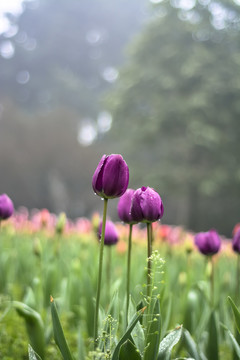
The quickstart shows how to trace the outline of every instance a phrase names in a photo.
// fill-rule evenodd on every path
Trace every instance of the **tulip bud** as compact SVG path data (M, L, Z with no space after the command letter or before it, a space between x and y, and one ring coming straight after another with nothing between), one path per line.
M117 230L113 222L109 220L107 220L106 223L105 233L104 244L107 245L115 245L118 241L118 235ZM101 238L102 226L102 222L100 222L98 233L98 237L100 241Z
M122 221L128 224L136 224L137 222L138 221L133 221L130 211L131 209L132 200L135 190L131 189L127 189L125 193L120 197L118 204L118 215L121 221Z
M56 233L60 235L63 233L66 223L66 215L63 211L58 217L57 222L55 228Z
M232 245L233 250L237 253L240 254L240 227L235 234L233 238Z
M131 209L130 211L133 221L138 222L150 222L148 223L154 222L158 220L163 217L164 209L163 204L160 196L155 190L149 187L143 187L138 189L137 189L133 195Z
M108 199L114 198L122 196L125 192L128 186L129 178L129 170L127 165L121 155L117 154L110 155L104 155L100 161L94 173L92 180L92 186L95 193L103 198Z
M39 238L35 238L33 242L33 252L36 256L40 258L42 253L42 249L41 242Z
M0 194L0 221L3 220L7 219L12 216L12 215L14 211L14 206L12 201L6 194L2 194L1 196Z
M220 250L221 245L221 241L219 236L215 229L213 229L207 232L202 232L198 233L195 237L195 243L201 253L205 255L212 255L216 253Z

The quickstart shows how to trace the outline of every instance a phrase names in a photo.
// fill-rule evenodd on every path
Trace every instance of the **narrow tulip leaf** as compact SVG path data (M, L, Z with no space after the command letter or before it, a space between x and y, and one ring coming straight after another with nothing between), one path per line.
M141 324L142 317L136 324L132 331L131 336L132 336L132 340L140 352L140 354L142 354L144 350L145 337L143 328ZM131 297L129 305L129 314L128 312L129 318L129 323L131 320L132 316L134 316L136 312L144 307L144 305L143 301L142 301L136 305L138 306L136 306Z
M121 345L119 353L119 360L127 360L125 359L132 360L141 360L141 356L138 350L134 344L128 339L128 340Z
M183 324L184 328L186 328L190 333L194 333L196 326L197 321L196 317L199 307L199 300L198 293L194 290L193 289L189 291L187 295L187 299L185 309L185 314Z
M179 341L181 337L182 333L182 326L180 326L178 327L172 331L161 341L158 355L157 360L166 360L170 359L172 349Z
M32 308L21 302L15 301L12 302L13 306L16 310L19 315L24 318L28 335L29 337L30 343L33 349L43 358L44 358L45 346L44 327L42 319L40 315L37 311L33 310Z
M30 344L28 346L28 352L29 360L42 360L40 356L34 351Z
M167 300L167 308L164 312L164 320L162 324L161 337L165 336L166 333L169 326L172 310L172 301L173 297L171 293ZM163 307L162 310L163 312Z
M191 336L188 330L187 329L183 329L183 345L185 349L186 349L190 356L191 356L196 360L201 360L201 358L198 351L197 345Z
M240 359L240 347L236 339L232 333L225 325L221 323L220 325L222 326L227 333L231 341L235 354L237 359Z
M151 318L148 323L147 329L147 333L145 343L145 350L143 358L145 360L153 360L157 359L159 348L161 333L161 322L160 307L160 303L158 297L155 301L153 308L153 313Z
M237 329L240 334L240 313L237 307L234 302L230 296L228 296L228 299L232 308L232 309L234 316Z
M210 359L218 360L219 359L218 348L218 334L216 322L216 316L214 311L212 311L210 315L209 323L208 328L208 335L209 333L207 347L206 352L207 358Z
M173 359L176 360L196 360L193 358L180 357L180 358Z
M61 353L64 360L73 360L73 358L71 354L64 335L63 331L58 314L55 302L53 298L51 296L51 309L53 328L54 338L57 345Z
M126 331L118 343L113 353L112 358L111 360L118 360L120 348L123 343L130 338L131 334L132 331L136 324L141 318L146 308L145 306L144 308L140 310L135 314L130 322Z

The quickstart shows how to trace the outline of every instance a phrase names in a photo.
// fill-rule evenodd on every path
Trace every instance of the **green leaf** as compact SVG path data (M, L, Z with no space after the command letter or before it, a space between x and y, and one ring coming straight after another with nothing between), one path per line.
M132 360L141 360L141 356L138 350L134 344L128 339L128 340L121 345L119 353L119 360L127 360L125 359Z
M159 348L161 333L161 322L160 307L160 303L158 297L155 301L153 308L153 313L151 319L148 321L147 332L145 343L145 350L143 359L146 360L153 360L157 359Z
M29 360L42 360L40 356L34 351L30 344L28 346L28 352Z
M118 343L113 353L112 359L110 360L118 360L119 358L119 353L121 345L130 337L132 331L136 324L141 318L146 308L145 306L144 308L140 310L135 314L130 322L126 331Z
M164 338L163 339L160 344L160 347L157 360L166 360L170 359L172 349L179 341L181 337L182 333L182 326L180 326L172 331Z
M171 316L172 310L172 301L173 297L171 293L167 299L166 298L167 304L167 308L164 312L164 320L162 324L162 332L161 330L162 335L160 336L165 336L166 333L168 328ZM162 311L163 313L163 308L161 305ZM165 303L164 304L165 306Z
M185 314L183 324L184 328L188 329L190 333L193 333L195 329L196 325L196 319L197 311L199 308L199 300L197 292L194 290L190 290L187 295L187 298L185 308Z
M206 352L207 358L210 359L218 360L219 359L218 350L218 335L216 323L216 316L214 311L212 311L210 315L208 330L209 335L208 338L208 342Z
M15 301L13 301L13 307L16 309L17 313L25 319L25 322L27 331L32 348L40 355L42 359L44 359L45 345L44 331L44 327L42 319L39 313L32 309L32 308L21 302Z
M196 360L201 360L200 355L199 356L197 345L191 336L188 330L184 329L183 330L183 345L189 354L191 356Z
M100 338L99 345L99 349L104 352L104 348L107 349L112 350L108 348L112 342L114 345L114 341L112 341L116 335L118 328L117 324L119 323L119 309L118 292L116 292L112 298L106 317L104 326L103 331L106 335L105 337L101 336ZM112 326L112 321L114 321L114 326ZM109 318L110 315L110 320ZM110 338L111 335L111 340Z
M68 346L64 335L63 331L58 314L55 302L53 298L51 296L51 312L52 316L53 328L54 338L57 345L62 355L64 360L73 360L73 357L72 357Z
M232 333L225 325L221 323L220 325L223 327L226 332L227 332L232 344L233 348L238 359L240 359L240 347L236 339Z
M237 329L240 334L240 313L237 307L234 302L230 296L228 296L228 299L232 308L232 309L234 316Z
M142 354L144 350L145 337L143 328L141 324L142 317L136 324L132 331L131 335L132 339L131 340L133 341L137 348L140 352L140 354ZM135 314L136 312L144 307L144 305L143 301L139 302L136 306L132 298L130 296L129 309L128 316L129 322L130 324L131 319Z

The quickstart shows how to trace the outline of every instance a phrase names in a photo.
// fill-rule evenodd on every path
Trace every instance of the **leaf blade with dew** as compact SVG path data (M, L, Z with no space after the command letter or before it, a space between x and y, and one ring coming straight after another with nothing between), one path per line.
M179 341L181 337L182 333L182 325L176 328L172 331L161 341L158 355L157 360L168 360L170 357L172 349Z
M29 338L31 346L39 355L44 360L45 346L44 327L42 319L40 314L27 305L21 302L15 301L11 303L16 310L19 315L24 318L26 326L27 331Z
M230 303L234 316L237 329L240 334L240 313L237 307L234 302L230 296L228 296L228 300Z
M154 302L153 309L152 317L151 318L148 322L147 331L145 342L145 350L143 358L145 360L153 360L157 359L157 357L159 349L161 334L161 322L160 307L160 303L159 298L156 298Z
M125 359L134 360L141 360L141 356L136 346L128 339L121 345L119 353L119 360L127 360Z
M42 360L40 356L34 351L30 344L28 346L28 352L29 360Z
M64 360L73 360L73 358L70 351L65 338L63 330L61 325L56 306L54 299L51 297L50 299L53 328L53 332L55 341L62 355Z
M133 329L136 324L140 319L142 317L144 310L145 312L146 307L144 307L135 314L130 322L126 331L118 343L113 353L112 359L110 360L118 360L120 348L123 343L129 338Z

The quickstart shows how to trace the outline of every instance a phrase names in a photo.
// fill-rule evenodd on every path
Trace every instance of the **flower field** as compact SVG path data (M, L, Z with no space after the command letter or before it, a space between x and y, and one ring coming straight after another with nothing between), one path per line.
M0 235L0 290L1 295L0 310L0 359L7 359L23 359L27 359L28 343L37 344L43 359L57 359L61 358L53 337L50 304L50 294L55 299L66 338L74 358L79 359L91 359L90 351L92 347L94 315L94 301L97 283L99 245L94 225L98 220L96 215L91 220L79 219L74 223L67 222L62 234L56 232L56 217L46 211L38 212L30 218L26 211L22 211L3 224ZM220 359L232 359L233 342L229 331L224 328L223 323L234 335L235 331L234 316L227 298L231 296L237 303L236 292L237 255L232 251L231 243L223 240L221 251L214 258L215 274L215 301L214 308L216 333L210 334L212 328L209 323L212 310L209 281L211 272L210 265L205 257L199 253L193 242L193 235L178 227L171 227L155 223L153 231L154 235L153 249L159 252L164 263L156 259L156 295L160 293L161 323L161 339L181 324L184 330L180 340L173 349L171 358L216 359L207 355L210 336L216 336ZM119 240L116 246L105 248L99 328L104 329L108 317L107 313L110 302L114 299L114 308L111 313L111 323L113 328L117 328L116 339L120 338L125 329L125 320L127 243L128 231L125 225L117 223ZM134 313L136 305L141 301L145 302L146 280L146 228L135 225L133 229L132 262L130 289L131 297L130 316ZM109 256L111 250L110 277L108 277L107 268ZM34 322L29 316L28 307L34 310ZM115 342L114 331L111 336L113 347ZM44 339L39 346L38 342L41 337ZM41 326L37 325L40 319Z
M46 359L83 360L103 359L120 360L167 360L171 359L224 360L240 358L240 314L239 310L240 248L240 231L238 223L233 230L233 241L220 236L216 230L194 234L180 227L165 225L158 221L163 217L164 209L160 195L152 188L127 189L129 176L128 167L120 155L109 155L102 158L93 176L93 191L104 199L103 216L94 213L91 219L81 218L71 221L62 212L58 217L46 210L28 212L24 207L14 212L13 204L6 194L0 195L0 356L2 360L17 359L42 360ZM119 222L114 223L107 217L107 204L113 197L120 197L118 205Z

